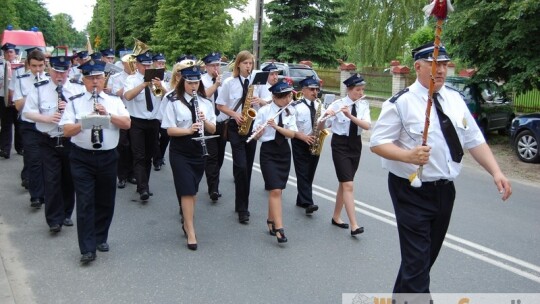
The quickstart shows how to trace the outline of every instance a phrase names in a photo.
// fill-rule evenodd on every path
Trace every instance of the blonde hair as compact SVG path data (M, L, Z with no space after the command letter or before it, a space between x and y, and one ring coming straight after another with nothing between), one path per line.
M236 57L234 64L233 77L239 77L240 73L240 69L239 67L240 63L246 60L250 59L253 61L253 65L255 62L254 57L249 51L245 50L240 52L239 52Z

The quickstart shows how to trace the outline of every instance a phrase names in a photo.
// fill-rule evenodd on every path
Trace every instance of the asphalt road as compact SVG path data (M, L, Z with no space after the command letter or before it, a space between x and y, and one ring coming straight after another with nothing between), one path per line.
M206 195L206 181L201 182L200 197L196 209L196 225L199 251L188 251L181 229L171 172L168 165L158 172L152 171L150 183L154 195L147 204L139 203L134 184L117 191L116 210L109 237L110 253L98 253L97 260L88 267L80 266L76 227L64 227L61 233L54 236L49 233L42 210L35 211L30 208L28 194L20 185L19 174L23 158L15 154L10 160L0 160L0 254L7 278L2 281L0 269L0 303L341 303L343 293L391 293L399 262L399 249L392 207L386 185L387 173L381 169L379 158L371 153L365 142L360 168L355 179L355 196L357 207L357 219L367 232L353 239L348 231L330 225L337 184L327 138L314 184L315 197L320 209L311 217L305 216L304 210L295 206L296 188L293 169L283 197L284 222L288 243L281 245L266 231L267 197L257 163L252 178L249 225L239 225L234 209L234 189L230 153L224 164L221 187L223 196L217 204L210 203ZM502 202L488 174L466 166L456 184L458 193L447 241L432 271L431 290L438 293L466 292L471 293L540 293L540 220L540 186L513 181L514 194L508 202ZM348 221L343 211L342 219Z

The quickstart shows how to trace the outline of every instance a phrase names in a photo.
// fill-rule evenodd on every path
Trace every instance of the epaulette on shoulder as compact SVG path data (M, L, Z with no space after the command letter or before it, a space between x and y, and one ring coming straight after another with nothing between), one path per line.
M2 61L1 60L0 65L3 65L4 63L4 61Z
M449 85L445 84L445 87L448 89L461 93L459 90Z
M44 80L34 83L34 85L36 88L49 83L49 80Z
M409 91L409 88L406 88L397 93L389 99L390 104L391 103L395 103L399 98L400 97L405 93Z
M45 76L50 77L50 73L46 72L45 75Z
M292 103L292 106L295 107L300 104L303 102L301 101L305 98L301 98Z
M70 97L69 100L72 101L83 96L85 94L84 92L79 94L78 94Z
M173 92L167 95L167 99L172 102L173 102L178 99L176 97L176 92Z
M19 66L15 68L13 68L13 70L17 70L23 68L24 66L25 65L20 65L22 66Z
M25 78L30 76L30 73L24 73L26 74L18 75L17 78L20 79Z
M84 85L82 81L74 79L70 79L69 82L75 84Z

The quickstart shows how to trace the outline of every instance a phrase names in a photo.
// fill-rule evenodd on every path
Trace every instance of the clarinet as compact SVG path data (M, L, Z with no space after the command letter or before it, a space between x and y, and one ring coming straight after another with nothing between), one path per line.
M92 145L94 149L99 149L102 147L103 137L103 130L101 126L96 126L95 124L92 128L91 133L91 139ZM99 115L97 108L98 101L97 96L96 88L93 89L92 96L93 100L94 112L97 115Z
M61 114L63 114L63 110L60 109L60 103L62 100L62 94L63 86L61 82L62 81L59 81L57 86L56 91L58 95L57 108L57 112ZM63 145L61 139L61 135L59 135L58 134L57 139L56 147L59 148L63 147ZM57 128L57 129L59 133L62 132L62 131L59 125Z
M208 153L206 144L206 140L204 134L204 122L200 119L199 114L199 107L197 94L196 89L192 91L193 100L193 104L197 123L200 123L201 126L198 131L199 135L198 141L200 141L202 148L202 157L208 156Z

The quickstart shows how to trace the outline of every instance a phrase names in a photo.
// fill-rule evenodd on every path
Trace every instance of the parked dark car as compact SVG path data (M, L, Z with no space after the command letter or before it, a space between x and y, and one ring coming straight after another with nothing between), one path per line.
M280 80L284 78L292 82L293 88L297 91L301 90L299 82L309 76L315 76L315 79L319 80L320 85L322 88L322 81L314 70L310 66L303 64L290 64L286 63L274 62L274 63L280 71L278 78L281 79ZM261 64L261 70L267 65L272 62L265 62Z
M501 134L506 134L510 127L512 120L515 116L511 102L502 89L494 80L484 80L477 82L472 82L469 78L456 76L450 76L446 78L446 84L461 92L470 111L487 139L488 132L497 131Z
M540 162L539 146L540 138L540 113L534 113L532 114L527 114L516 117L512 122L510 130L510 142L520 160L529 163L536 163Z

